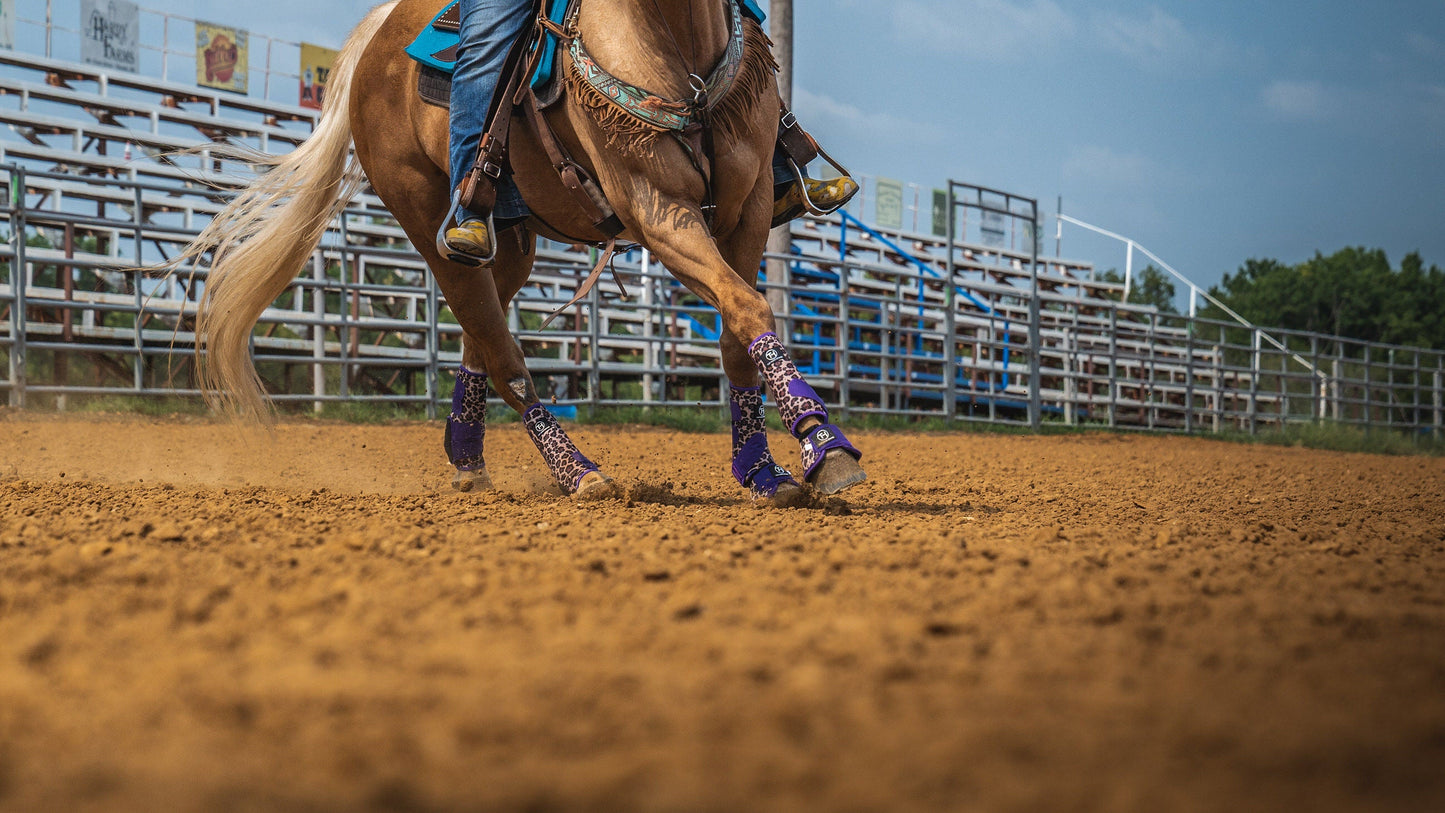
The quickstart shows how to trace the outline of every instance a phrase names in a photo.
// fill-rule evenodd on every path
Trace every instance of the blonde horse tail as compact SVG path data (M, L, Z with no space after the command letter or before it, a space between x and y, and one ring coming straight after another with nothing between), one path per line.
M263 173L218 213L200 235L169 266L198 261L208 252L212 258L198 312L196 338L200 385L211 407L240 417L270 422L275 415L250 354L250 338L261 315L301 270L329 225L364 184L364 176L351 155L350 94L358 60L397 2L391 2L374 8L350 34L328 79L325 108L312 134L298 148L284 155L268 155L244 148L207 146L211 154L246 161L263 169Z

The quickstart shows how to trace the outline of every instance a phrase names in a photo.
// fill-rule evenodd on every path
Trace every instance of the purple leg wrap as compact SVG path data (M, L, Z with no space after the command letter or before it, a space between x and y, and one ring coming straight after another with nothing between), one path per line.
M773 497L782 483L796 483L791 474L775 462L770 453L765 430L764 409L761 389L730 387L730 401L732 421L732 473L742 486L749 489L754 499Z
M574 495L585 474L600 470L578 450L554 416L540 402L528 408L523 415L523 423L529 435L565 493Z
M449 459L458 471L477 471L485 468L483 454L487 404L487 374L471 371L459 366L452 398L452 410L447 420L444 437L444 446Z
M775 333L767 332L756 338L749 347L748 351L751 358L760 369L767 383L769 392L777 403L783 421L793 435L798 437L798 424L811 415L826 423L827 415L825 406L813 388L802 378L787 351Z

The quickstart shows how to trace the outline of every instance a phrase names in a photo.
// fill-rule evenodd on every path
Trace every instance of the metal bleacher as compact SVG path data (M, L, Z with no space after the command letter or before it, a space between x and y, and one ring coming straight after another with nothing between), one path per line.
M1441 358L1412 349L1389 350L1387 394L1378 390L1380 374L1351 368L1344 350L1317 343L1308 370L1233 324L1211 323L1121 303L1122 286L1099 279L1088 262L1034 257L1028 252L971 238L966 223L956 240L869 225L856 206L852 214L794 222L792 251L762 286L787 292L783 323L801 369L832 404L844 410L1022 423L1032 398L1050 420L1155 428L1202 429L1334 417L1390 421L1439 426ZM10 191L2 208L8 225L0 292L0 350L10 404L65 404L68 398L115 394L194 394L193 324L204 266L165 277L142 270L176 256L233 192L253 177L251 167L208 149L217 143L283 154L309 136L317 114L309 109L12 51L0 51L0 172ZM460 329L399 228L376 197L364 191L328 230L308 267L263 316L253 339L258 368L278 400L302 403L361 399L417 404L434 415L450 389L447 370L459 361ZM543 242L533 277L508 316L543 390L565 405L720 403L727 394L717 347L721 320L638 248L616 262L627 297L606 281L544 332L539 323L571 295L590 262L589 248ZM1408 417L1400 377L1412 373ZM1039 303L1036 335L1029 330L1032 297ZM1320 374L1333 360L1334 378Z

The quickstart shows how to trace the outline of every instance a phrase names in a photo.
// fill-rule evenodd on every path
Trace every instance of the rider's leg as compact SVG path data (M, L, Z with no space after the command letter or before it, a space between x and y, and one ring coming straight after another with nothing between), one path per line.
M509 51L530 20L531 0L460 0L460 43L451 92L449 153L451 190L460 186L476 157L486 122L485 117L500 80L500 75ZM446 232L447 242L452 248L478 256L488 256L495 242L485 223L485 213L464 210L457 215L458 226ZM497 181L496 219L503 220L526 217L527 210L509 175L505 173Z

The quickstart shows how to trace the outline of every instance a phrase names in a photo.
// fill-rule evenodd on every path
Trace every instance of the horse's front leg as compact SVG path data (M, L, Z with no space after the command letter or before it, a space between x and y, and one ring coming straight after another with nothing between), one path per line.
M760 182L759 191L745 204L740 222L720 247L709 233L696 205L653 189L634 188L630 213L636 227L659 260L688 288L720 311L725 329L722 351L725 369L734 388L747 391L757 386L759 372L776 402L785 425L801 444L805 479L823 494L831 494L867 479L857 460L862 456L837 427L829 423L826 405L809 384L804 380L774 331L774 316L763 295L755 287L770 211L770 195ZM755 413L733 413L754 428L761 422L760 410ZM739 463L739 449L735 449L735 474Z

